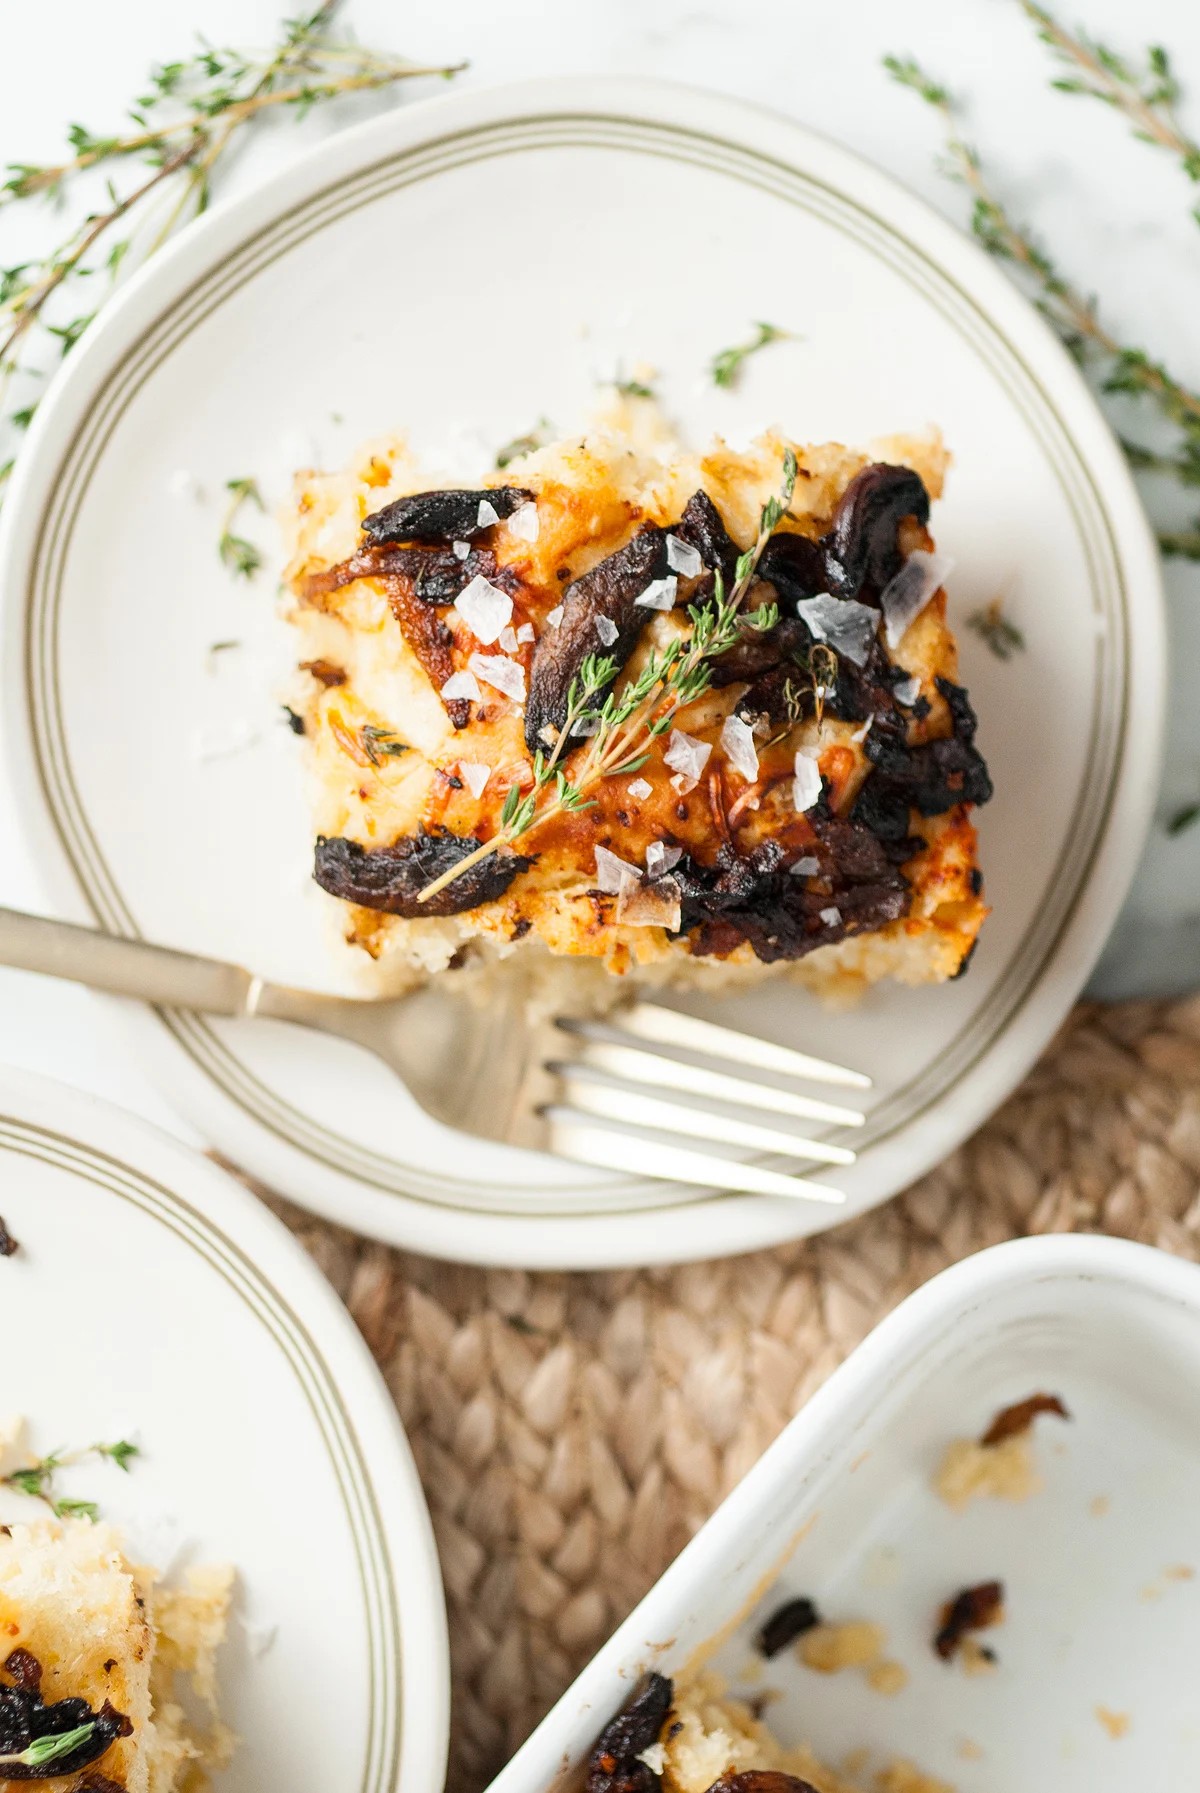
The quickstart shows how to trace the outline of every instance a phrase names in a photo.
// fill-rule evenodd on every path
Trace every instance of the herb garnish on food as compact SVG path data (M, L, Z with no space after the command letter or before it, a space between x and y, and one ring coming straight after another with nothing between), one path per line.
M717 353L710 363L710 371L714 384L724 388L735 386L743 364L747 358L771 343L790 338L791 332L766 322L758 322L755 326L755 335L749 341L726 349Z
M36 1738L23 1750L9 1754L0 1754L0 1773L9 1768L22 1767L45 1768L73 1753L82 1745L90 1741L96 1729L96 1724L93 1720L64 1732L45 1734Z
M129 126L113 133L98 133L77 122L67 130L69 154L56 164L11 163L0 176L0 206L41 198L53 202L91 174L108 176L102 200L58 246L42 257L0 268L0 404L12 380L21 387L7 420L15 430L25 429L33 414L52 360L66 355L90 325L120 272L153 252L178 226L206 209L216 167L248 125L282 113L301 119L315 106L355 93L386 88L423 74L449 77L465 65L427 66L362 46L334 31L339 0L325 2L283 23L276 47L263 54L203 43L192 55L158 65L128 109ZM16 458L0 453L0 490ZM126 167L138 172L123 180Z
M263 556L259 549L244 537L234 533L233 526L241 509L249 503L262 512L265 508L257 483L251 476L229 479L225 485L231 496L223 521L218 543L219 560L237 577L252 578L263 565Z
M61 1497L54 1491L57 1472L93 1457L109 1460L128 1474L131 1462L139 1453L139 1447L126 1439L113 1443L98 1443L73 1451L58 1450L0 1477L0 1485L7 1485L28 1496L43 1501L59 1518L80 1517L95 1521L99 1510L95 1502Z
M587 809L595 802L587 794L601 779L634 773L646 763L653 743L669 729L679 712L704 694L711 684L711 662L734 645L743 622L770 629L778 619L778 606L768 605L742 616L741 609L763 550L790 503L798 473L795 454L785 451L780 492L762 507L756 540L735 562L733 585L727 593L720 569L715 569L712 602L687 608L692 633L651 652L642 671L619 693L609 689L620 670L614 657L587 655L570 685L565 716L552 749L534 754L533 787L526 795L515 783L507 793L496 835L427 885L417 899L424 904L469 869L557 815ZM569 778L561 763L575 741L588 740L580 765Z
M409 744L403 741L391 730L367 723L361 728L360 737L364 751L373 766L381 766L384 757L400 757L410 751Z
M1142 401L1177 432L1175 445L1167 452L1125 439L1121 442L1134 469L1168 477L1186 489L1200 484L1200 396L1143 349L1124 343L1101 318L1096 301L1070 279L1025 227L1015 221L987 181L978 151L962 135L959 104L948 88L931 77L913 58L889 56L884 65L896 81L913 91L940 116L944 128L947 172L966 187L972 199L971 232L990 254L1012 264L1075 359L1096 373L1101 391ZM1097 99L1129 120L1139 139L1174 155L1190 182L1200 181L1200 146L1184 132L1174 112L1180 90L1165 49L1150 47L1140 68L1102 42L1065 30L1047 9L1031 0L1020 1L1041 37L1068 71L1051 82L1058 91ZM1159 542L1163 553L1200 560L1200 520L1189 528L1160 527Z

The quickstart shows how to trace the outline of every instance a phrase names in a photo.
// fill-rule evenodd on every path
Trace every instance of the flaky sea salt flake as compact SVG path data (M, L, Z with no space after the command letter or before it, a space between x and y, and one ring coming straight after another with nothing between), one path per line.
M751 784L757 780L759 772L758 756L752 726L737 715L731 713L725 720L721 730L720 743L732 768Z
M794 760L793 801L796 810L803 813L812 808L821 796L822 780L819 767L811 752L802 748L796 752Z
M855 600L838 598L826 593L798 601L797 611L813 635L857 666L865 665L879 624L879 612Z
M455 599L454 608L480 643L486 646L496 642L512 618L513 604L509 594L478 573Z
M478 507L476 523L477 529L482 529L494 526L500 522L499 514L488 499L481 499Z
M476 799L480 797L490 778L492 769L488 764L459 761L458 772L464 784Z
M695 547L672 534L668 534L666 540L667 562L671 571L685 578L695 578L700 576L704 569L703 558Z
M469 658L468 667L482 682L501 692L515 702L523 702L526 694L524 670L517 662L503 655L488 655L473 653Z
M635 607L643 608L664 612L671 610L676 601L678 582L674 573L665 577L652 581L635 600Z
M440 694L445 700L466 699L477 702L482 698L478 681L470 671L460 670L452 675L440 689Z
M711 754L711 745L700 741L677 729L672 729L663 761L675 772L693 781L698 781Z
M880 594L880 606L883 613L887 643L890 648L896 648L910 627L948 577L955 563L951 557L918 549L909 554L901 568Z
M539 520L536 502L528 501L517 508L507 521L507 529L512 536L531 543L538 539L539 531Z

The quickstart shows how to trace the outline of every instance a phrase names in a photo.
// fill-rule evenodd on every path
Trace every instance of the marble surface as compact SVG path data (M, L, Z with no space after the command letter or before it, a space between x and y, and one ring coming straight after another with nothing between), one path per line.
M887 79L879 64L885 52L912 53L970 100L970 130L987 158L994 182L1019 214L1030 219L1080 285L1102 295L1106 316L1123 338L1149 347L1192 385L1200 385L1200 341L1194 325L1200 282L1200 235L1188 213L1197 196L1169 159L1131 141L1123 123L1096 106L1048 91L1048 59L1014 0L909 0L902 12L888 0L608 0L458 0L437 7L401 8L392 0L350 0L345 15L362 39L426 59L471 61L462 83L495 83L536 74L612 72L674 79L735 94L792 115L885 167L957 222L966 215L963 194L937 174L937 121ZM38 7L7 8L0 73L0 161L53 159L65 120L79 118L97 130L114 127L147 66L184 52L198 29L212 40L267 43L274 35L279 0L122 0L116 30L114 9L66 0L52 14ZM1166 569L1173 635L1168 758L1160 813L1134 890L1092 987L1112 996L1191 989L1200 983L1200 826L1172 840L1160 822L1200 792L1200 566ZM126 1055L107 1012L85 992L0 970L0 1061L59 1076L129 1106L186 1137L188 1132ZM1068 16L1132 49L1142 39L1166 43L1197 92L1187 116L1200 135L1200 10L1192 0L1142 0L1134 18L1124 0L1074 0ZM352 104L266 129L230 168L221 191L237 192L363 107ZM0 904L44 907L36 869L20 838L8 770L0 758ZM22 207L0 217L0 260L7 262L63 227ZM1146 490L1160 521L1182 523L1189 513L1171 495Z

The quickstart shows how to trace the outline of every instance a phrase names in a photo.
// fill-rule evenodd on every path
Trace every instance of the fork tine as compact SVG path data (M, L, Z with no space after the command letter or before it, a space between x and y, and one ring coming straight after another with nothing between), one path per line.
M607 1083L571 1078L568 1066L564 1078L566 1104L573 1110L628 1125L639 1126L743 1148L833 1165L853 1164L856 1155L846 1148L810 1141L788 1132L729 1117L717 1111L667 1101L653 1094Z
M870 1089L872 1080L862 1073L807 1054L676 1011L645 1002L634 1002L600 1025L658 1045L673 1046L732 1061L737 1064L848 1088Z
M858 1111L721 1072L652 1053L649 1045L633 1046L582 1038L571 1061L552 1061L547 1068L559 1075L585 1070L625 1079L638 1091L668 1089L779 1115L838 1126L858 1127L864 1124L864 1115Z
M626 1132L584 1122L571 1110L552 1105L543 1112L551 1133L550 1149L559 1155L591 1165L712 1190L771 1195L838 1205L846 1201L842 1192L818 1182L773 1171L762 1166L690 1150L643 1133Z

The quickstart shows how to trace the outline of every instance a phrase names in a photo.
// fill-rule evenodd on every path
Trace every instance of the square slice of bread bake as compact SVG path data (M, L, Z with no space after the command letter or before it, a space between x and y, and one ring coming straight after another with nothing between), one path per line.
M841 999L884 977L912 983L948 980L964 968L986 914L971 809L992 794L946 616L945 567L928 528L948 460L937 436L890 439L864 451L833 443L805 447L770 432L741 452L718 441L702 456L684 451L647 401L632 401L584 436L546 446L471 485L433 487L400 440L370 445L345 473L299 475L290 517L289 613L300 641L292 706L306 735L315 809L315 879L339 904L343 936L376 962L378 982L397 989L448 968L506 961L566 978L714 987L789 974ZM692 651L697 631L738 590L737 624L687 702L649 675ZM628 729L629 763L596 777L606 701L618 706L650 679L647 698ZM761 522L792 464L795 477L764 544ZM608 665L590 709L578 713L579 690ZM533 820L516 836L506 824L528 802ZM758 545L754 572L739 581L739 556ZM554 803L558 772L581 802Z

